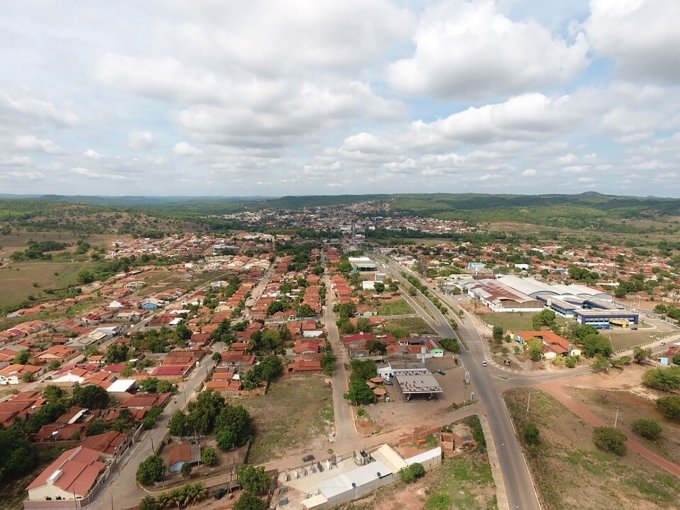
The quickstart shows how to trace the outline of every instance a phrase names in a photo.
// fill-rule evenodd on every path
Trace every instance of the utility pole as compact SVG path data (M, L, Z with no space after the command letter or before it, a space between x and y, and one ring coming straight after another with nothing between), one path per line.
M529 413L530 405L530 400L532 392L530 388L529 390L527 402L527 407L526 411L527 415Z
M619 408L617 405L616 412L614 423L614 428L618 427L617 426L619 412Z

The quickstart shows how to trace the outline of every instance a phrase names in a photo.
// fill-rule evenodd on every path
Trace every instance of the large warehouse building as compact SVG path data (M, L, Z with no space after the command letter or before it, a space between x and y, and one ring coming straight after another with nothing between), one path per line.
M600 329L612 328L612 321L626 325L638 325L640 315L620 307L614 303L611 295L583 285L548 284L532 278L523 278L512 275L499 275L497 279L487 279L463 283L462 288L474 299L478 299L495 312L513 312L540 311L545 308L551 309L560 316L574 319L581 324L588 324Z

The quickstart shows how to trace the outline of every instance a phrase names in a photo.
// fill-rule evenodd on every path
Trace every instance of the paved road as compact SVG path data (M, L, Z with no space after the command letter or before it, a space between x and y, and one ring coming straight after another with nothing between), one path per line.
M502 398L502 391L492 370L481 365L485 358L484 341L478 334L476 328L467 320L461 320L458 333L466 342L469 350L461 350L460 359L470 375L476 394L475 398L480 400L483 404L494 444L505 487L508 504L510 509L537 510L541 508L538 498L533 486L532 478L525 461L507 409ZM452 337L457 336L448 321L435 306L421 294L423 305L428 309L426 314L420 314L441 337ZM410 285L399 273L404 269L392 261L388 261L390 273L405 285ZM417 306L415 311L420 311L423 307ZM499 498L500 504L503 498Z
M328 339L338 359L335 366L333 377L332 376L336 444L343 445L351 443L359 438L355 427L351 408L343 396L348 390L348 381L345 363L349 363L345 349L340 342L339 334L336 324L336 318L333 308L335 301L334 294L329 276L325 275L324 279L326 286L326 304L323 317L328 333Z
M115 473L94 502L86 507L89 510L119 510L137 506L145 494L138 486L135 479L137 468L141 462L152 454L152 443L156 452L165 435L170 417L175 411L184 407L186 402L190 401L201 382L205 379L207 372L213 368L216 362L208 357L200 367L193 370L188 380L184 383L182 391L178 392L167 406L154 428L142 434L140 442L132 446L130 451L124 456L122 467Z

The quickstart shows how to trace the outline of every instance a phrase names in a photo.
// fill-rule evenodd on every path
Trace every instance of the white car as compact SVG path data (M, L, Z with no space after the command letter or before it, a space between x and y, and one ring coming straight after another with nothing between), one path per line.
M487 361L485 360L483 361L482 362L482 366L486 367L487 365Z

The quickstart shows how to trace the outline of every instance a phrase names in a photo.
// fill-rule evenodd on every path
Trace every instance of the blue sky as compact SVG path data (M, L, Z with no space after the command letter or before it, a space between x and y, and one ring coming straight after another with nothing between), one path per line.
M436 2L373 0L259 0L247 2L208 0L124 1L97 3L61 0L5 1L0 32L0 192L111 195L259 195L424 192L575 193L592 190L613 194L679 196L680 128L680 3L675 0L455 0Z

